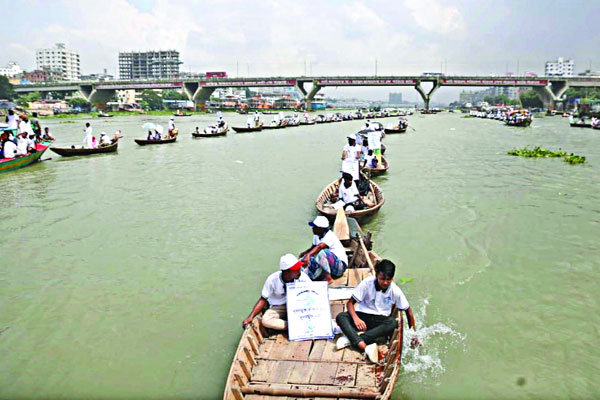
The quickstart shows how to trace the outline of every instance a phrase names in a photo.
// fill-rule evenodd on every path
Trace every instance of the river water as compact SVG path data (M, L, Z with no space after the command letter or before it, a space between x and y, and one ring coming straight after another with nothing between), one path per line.
M167 123L167 117L120 117L91 121L95 132L123 130L118 154L68 159L46 152L53 159L0 177L0 398L220 398L241 330L241 323L258 297L266 276L278 268L279 256L285 252L297 253L309 246L312 235L306 223L315 216L314 201L321 190L338 175L344 138L363 124L359 121L196 139L189 134L195 126L204 127L215 115L179 118L180 137L175 144L150 147L137 147L132 138L145 136L141 126L145 122ZM362 229L373 232L376 252L398 264L397 278L413 307L424 347L404 352L404 367L393 398L579 398L600 396L600 314L598 284L600 269L600 131L570 128L565 118L537 118L530 128L510 128L496 121L460 118L461 114L445 114L409 117L409 133L385 137L390 171L377 180L386 195L386 205ZM527 159L505 155L511 148L537 144L587 156L587 164L572 166L558 159ZM58 145L81 144L84 120L48 120ZM225 114L230 125L243 124L246 116Z

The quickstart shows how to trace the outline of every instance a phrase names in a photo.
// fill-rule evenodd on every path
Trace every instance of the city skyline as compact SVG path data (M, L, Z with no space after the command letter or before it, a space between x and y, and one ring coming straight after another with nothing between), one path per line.
M29 0L10 7L18 14L26 11L31 24L23 25L15 19L6 21L7 27L0 35L6 50L0 56L0 66L14 60L25 70L35 69L35 50L61 42L80 53L82 74L97 73L107 69L108 73L118 77L118 51L175 49L181 53L181 72L226 71L230 76L327 75L363 75L420 74L424 72L445 72L449 74L476 74L480 75L533 72L543 75L545 62L562 57L575 60L575 72L600 69L600 59L589 51L594 45L593 5L583 1L546 3L537 1L500 7L460 0L450 7L434 0L422 1L405 0L393 5L386 2L309 2L301 4L269 1L253 4L234 1L208 1L196 6L177 0L140 1L136 0L109 0L102 4L68 1L54 2L51 7L39 0ZM337 89L328 89L328 95L367 97L385 99L390 90L377 88ZM457 91L443 88L434 98L441 101L457 97ZM414 89L399 88L407 100L415 97Z

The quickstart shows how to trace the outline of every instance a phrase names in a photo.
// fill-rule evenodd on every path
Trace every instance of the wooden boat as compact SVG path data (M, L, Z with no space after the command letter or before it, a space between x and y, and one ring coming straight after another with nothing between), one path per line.
M403 333L403 314L396 309L391 314L397 321L397 327L387 344L378 346L379 364L372 364L357 351L351 348L336 351L335 341L325 339L289 342L287 332L269 335L261 323L261 315L257 316L244 330L233 359L226 383L223 400L339 399L375 399L388 400L391 396L401 368ZM343 276L335 281L329 290L332 318L346 310L346 303L351 294L349 289L357 286L361 281L374 273L373 265L382 259L369 249L370 235L364 235L355 220L347 219L352 239L342 241L349 255L349 265Z
M285 125L265 125L267 126L263 126L262 129L280 129L285 128Z
M232 128L235 132L240 133L251 132L260 131L263 129L263 125L261 124L260 126L256 127L232 127Z
M307 121L300 121L300 125L312 125L316 123L314 119L313 120Z
M597 126L592 126L592 129L600 129L600 125L595 125Z
M81 156L85 156L94 154L111 153L116 152L118 148L118 141L110 145L97 147L98 148L66 148L50 147L50 150L64 157Z
M521 127L527 127L531 125L532 120L530 118L526 118L528 119L525 119L513 122L511 121L505 121L506 125L510 126Z
M111 114L99 113L98 112L98 117L102 118L106 118L113 117L115 116Z
M591 123L570 123L571 128L572 127L581 128L590 128L592 127Z
M389 165L385 157L382 157L382 163L376 168L374 168L366 167L361 170L364 171L368 172L371 176L375 176L380 175L388 171L389 167Z
M217 130L217 132L213 133L207 133L205 128L204 132L192 132L192 136L197 138L202 137L209 137L224 136L227 134L228 130L228 126L226 125L222 128Z
M396 129L392 128L385 128L384 132L387 134L404 133L407 131L407 127L403 128Z
M52 143L52 141L42 141L36 144L36 148L37 152L28 154L28 155L21 157L9 159L0 159L0 173L6 172L14 170L25 167L41 159L43 154L49 147Z
M185 117L190 116L193 114L181 113L175 113L172 115L179 117Z
M357 210L347 215L350 217L358 218L371 215L377 212L385 202L385 199L382 190L373 181L369 181L370 188L369 193L366 197L366 200L371 203L375 203L375 206L361 210ZM326 216L331 217L336 216L336 211L333 207L332 198L333 193L337 193L339 188L340 179L337 179L332 182L321 192L316 201L316 206L317 210Z
M135 141L138 145L142 146L147 145L156 145L160 144L173 143L177 140L177 136L174 137L169 139L153 140L139 139L135 139Z

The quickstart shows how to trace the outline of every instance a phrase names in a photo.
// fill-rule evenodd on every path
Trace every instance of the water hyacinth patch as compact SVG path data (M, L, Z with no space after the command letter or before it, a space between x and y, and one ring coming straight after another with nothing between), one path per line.
M564 161L570 164L576 164L585 163L585 156L576 155L572 153L568 153L563 151L555 151L549 150L540 146L537 146L531 149L527 147L520 149L514 149L507 152L508 155L520 156L524 157L549 158L555 158L562 157Z

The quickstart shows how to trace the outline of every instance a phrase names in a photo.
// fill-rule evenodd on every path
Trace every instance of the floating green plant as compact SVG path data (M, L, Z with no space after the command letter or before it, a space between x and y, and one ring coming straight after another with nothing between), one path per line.
M572 153L568 153L563 151L555 151L549 150L540 146L537 146L531 149L527 147L520 149L514 149L507 152L508 155L520 156L525 157L548 158L555 158L562 157L564 161L570 164L576 164L585 163L585 156L576 155Z

